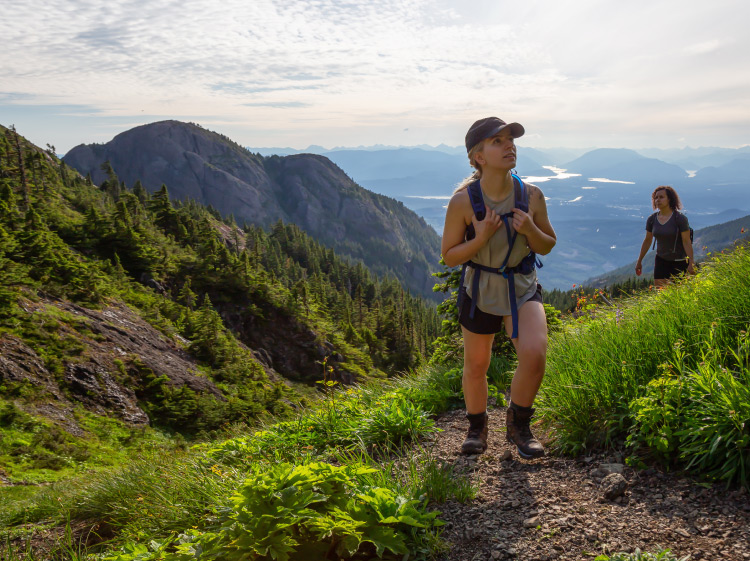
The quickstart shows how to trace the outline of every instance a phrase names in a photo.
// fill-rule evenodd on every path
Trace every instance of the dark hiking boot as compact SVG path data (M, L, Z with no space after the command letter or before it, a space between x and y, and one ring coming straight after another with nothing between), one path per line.
M530 421L535 409L528 407L521 407L511 402L507 410L506 426L507 430L506 434L508 442L516 446L520 456L525 459L531 459L545 456L545 451L541 443L535 439L530 429Z
M470 424L467 436L461 447L461 453L467 455L473 455L480 454L486 451L487 447L488 429L488 416L486 412L475 414L467 414L466 416Z

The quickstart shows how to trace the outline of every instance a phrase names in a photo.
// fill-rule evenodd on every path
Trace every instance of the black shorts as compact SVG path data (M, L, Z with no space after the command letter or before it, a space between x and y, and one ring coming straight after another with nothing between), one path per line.
M504 327L503 316L495 315L483 312L477 307L475 311L473 320L469 317L472 301L473 300L464 293L459 318L459 323L470 332L478 334L493 334L504 331ZM542 288L541 284L537 283L537 288L535 292L528 301L533 301L543 303Z
M687 271L688 267L688 260L675 261L665 260L657 255L655 258L654 275L654 279L669 279Z

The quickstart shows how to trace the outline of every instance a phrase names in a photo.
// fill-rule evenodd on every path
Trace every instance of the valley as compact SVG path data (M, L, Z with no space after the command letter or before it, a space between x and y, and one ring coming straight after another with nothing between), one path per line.
M651 212L650 196L656 185L669 184L677 189L692 227L698 229L737 219L750 213L750 152L746 149L687 150L688 154L677 151L654 151L669 162L647 157L631 150L598 149L590 151L570 161L560 163L559 158L570 154L519 147L517 172L527 181L541 187L547 199L549 216L558 236L558 246L543 260L544 266L538 273L544 288L566 289L636 260L645 231L645 220ZM341 150L322 152L362 186L375 192L393 197L418 214L438 232L442 232L446 205L456 184L472 172L463 153L402 148L382 150ZM690 173L679 165L692 169Z

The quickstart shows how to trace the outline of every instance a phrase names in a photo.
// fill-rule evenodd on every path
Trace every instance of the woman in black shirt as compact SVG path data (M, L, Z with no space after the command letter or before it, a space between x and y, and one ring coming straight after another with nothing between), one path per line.
M642 272L642 260L648 250L653 238L656 238L656 253L654 271L654 283L658 289L669 283L670 278L686 271L691 274L695 274L692 243L690 237L690 228L687 217L678 211L683 206L675 190L669 186L658 186L652 194L652 207L658 211L647 218L646 226L646 234L635 269L636 275L640 276Z

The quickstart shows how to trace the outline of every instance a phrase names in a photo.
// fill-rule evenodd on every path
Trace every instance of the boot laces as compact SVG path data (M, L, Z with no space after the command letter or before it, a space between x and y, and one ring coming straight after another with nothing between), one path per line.
M530 429L530 419L521 419L516 421L516 426L518 430L519 435L525 440L530 440L534 439L533 435Z
M478 426L470 426L469 430L468 431L467 438L474 439L479 439L481 435L483 428L484 427Z

